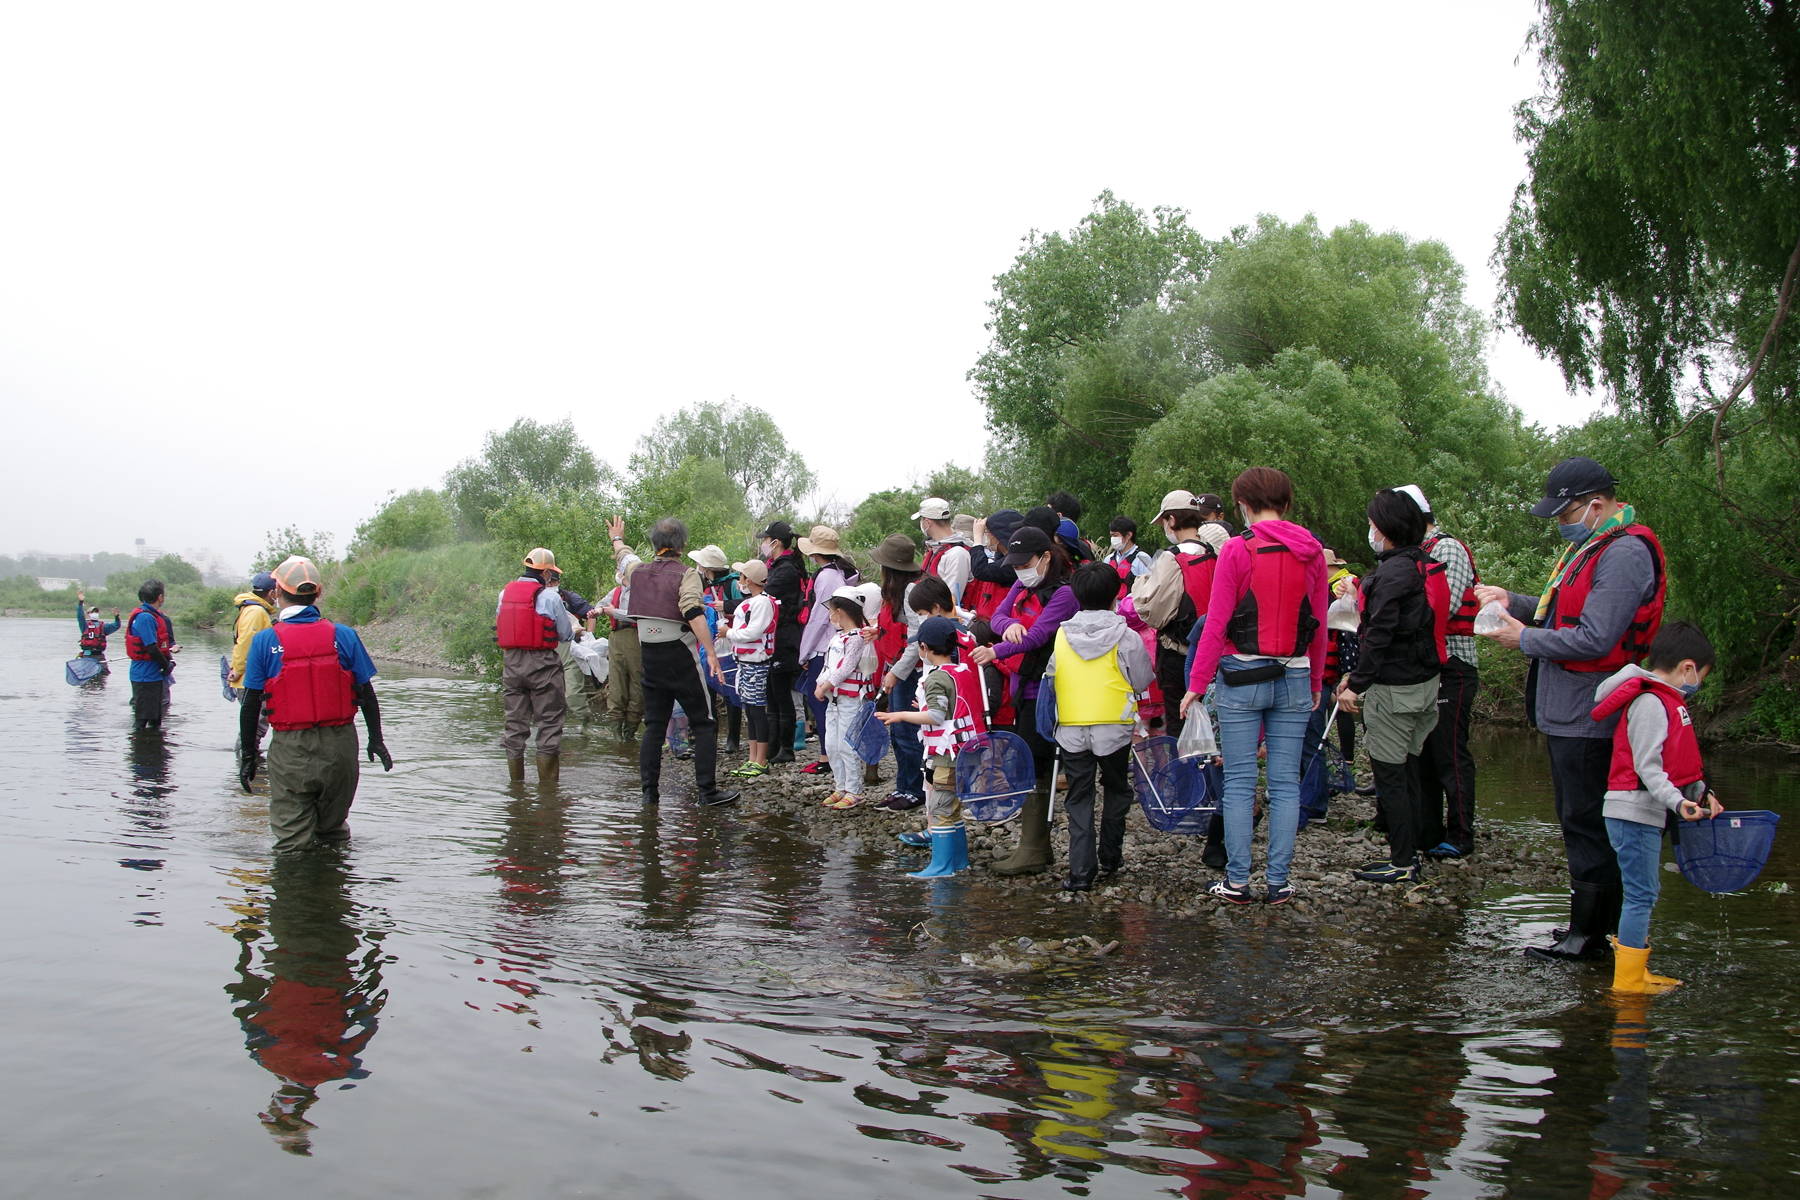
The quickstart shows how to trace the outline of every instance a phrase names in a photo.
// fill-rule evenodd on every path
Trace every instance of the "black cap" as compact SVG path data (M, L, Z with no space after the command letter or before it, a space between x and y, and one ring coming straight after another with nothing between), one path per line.
M1544 497L1531 510L1532 515L1541 518L1551 518L1561 513L1574 498L1617 487L1618 481L1600 462L1588 457L1571 457L1557 464L1549 474Z
M1062 519L1047 505L1040 505L1027 510L1023 517L1022 525L1041 529L1048 537L1055 536Z
M1028 563L1051 549L1052 545L1050 536L1034 525L1025 525L1016 531L1007 548L1008 552L1004 560L1004 565L1016 567Z
M1012 509L1001 509L986 518L986 528L1002 546L1007 543L1023 521L1023 516L1019 511Z
M1226 509L1225 503L1219 495L1211 493L1202 493L1195 496L1195 503L1198 510L1203 513L1216 512L1223 513Z
M785 543L793 540L795 535L792 527L788 522L776 520L770 523L768 527L756 535L759 538L771 538Z

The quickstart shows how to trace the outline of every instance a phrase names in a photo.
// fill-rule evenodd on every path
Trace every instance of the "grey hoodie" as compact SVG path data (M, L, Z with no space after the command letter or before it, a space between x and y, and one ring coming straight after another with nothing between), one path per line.
M1682 799L1701 801L1708 790L1703 779L1678 790L1670 781L1663 767L1662 747L1669 728L1662 701L1647 693L1633 700L1623 713L1636 771L1646 790L1608 790L1604 796L1603 816L1662 828L1668 812L1677 811ZM1654 677L1652 672L1634 664L1628 664L1602 682L1596 690L1594 699L1597 704L1625 681L1635 677Z
M1058 631L1067 638L1070 649L1086 662L1096 659L1118 648L1118 665L1133 691L1144 691L1154 676L1154 666L1140 636L1131 630L1122 616L1111 610L1081 610L1065 620ZM1057 740L1060 747L1067 752L1090 751L1097 755L1109 754L1129 745L1134 726L1121 725L1059 726ZM1046 682L1053 679L1056 668L1056 655L1053 651L1043 677Z

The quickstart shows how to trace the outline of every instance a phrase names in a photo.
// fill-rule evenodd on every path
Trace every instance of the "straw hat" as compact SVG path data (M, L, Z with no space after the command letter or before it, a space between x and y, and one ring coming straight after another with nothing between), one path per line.
M810 532L810 536L800 537L797 542L799 550L805 555L815 555L833 556L841 554L841 542L839 533L833 528L822 525L815 525Z
M1323 546L1322 550L1325 563L1328 567L1335 568L1349 565L1337 553L1333 548Z
M918 547L911 537L903 533L887 536L870 554L871 559L879 566L905 573L922 573L923 568L917 562Z

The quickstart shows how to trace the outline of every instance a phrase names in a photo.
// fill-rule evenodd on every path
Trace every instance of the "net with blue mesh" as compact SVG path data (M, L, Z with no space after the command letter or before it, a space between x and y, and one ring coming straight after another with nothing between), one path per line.
M79 657L66 662L65 677L67 683L73 686L78 686L94 679L106 670L106 662L101 658Z
M1695 821L1679 821L1675 827L1675 859L1681 873L1689 882L1707 892L1722 893L1742 890L1755 880L1763 868L1771 850L1779 815L1769 811L1723 812L1717 817Z
M738 664L734 656L721 659L720 666L724 680L723 684L713 676L710 668L704 669L704 678L709 689L722 696L733 707L739 708L743 707L736 685L738 670Z
M888 727L875 717L876 705L872 700L864 703L858 715L854 716L848 740L858 756L865 764L872 765L880 763L889 751L891 742Z
M223 697L227 702L237 702L236 692L229 682L230 672L230 660L228 656L220 656L220 678Z
M1036 772L1034 760L1028 744L1019 736L1005 731L990 731L964 744L957 754L955 767L957 796L964 808L975 820L988 823L1009 819L1021 809L1024 798L1036 788Z
M1180 758L1174 737L1158 736L1139 743L1133 750L1133 781L1139 804L1152 827L1160 831L1188 835L1204 835L1221 803L1223 768L1211 758Z
M1300 805L1302 817L1313 820L1323 819L1327 814L1330 796L1354 791L1354 778L1340 750L1334 744L1326 743L1309 761L1300 778Z

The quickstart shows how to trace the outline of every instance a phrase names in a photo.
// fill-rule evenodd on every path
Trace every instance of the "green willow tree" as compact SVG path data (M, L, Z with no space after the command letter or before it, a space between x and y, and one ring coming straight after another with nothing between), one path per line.
M1561 368L1571 386L1605 387L1620 415L1564 440L1606 449L1638 499L1662 501L1648 516L1660 528L1681 519L1684 536L1668 538L1671 574L1684 613L1705 623L1739 684L1724 698L1727 709L1787 705L1800 734L1800 413L1795 402L1799 361L1783 333L1800 269L1800 4L1780 0L1546 0L1531 38L1542 60L1543 93L1516 110L1529 168L1495 252L1504 281L1500 315ZM1782 690L1787 698L1761 699L1765 685Z

